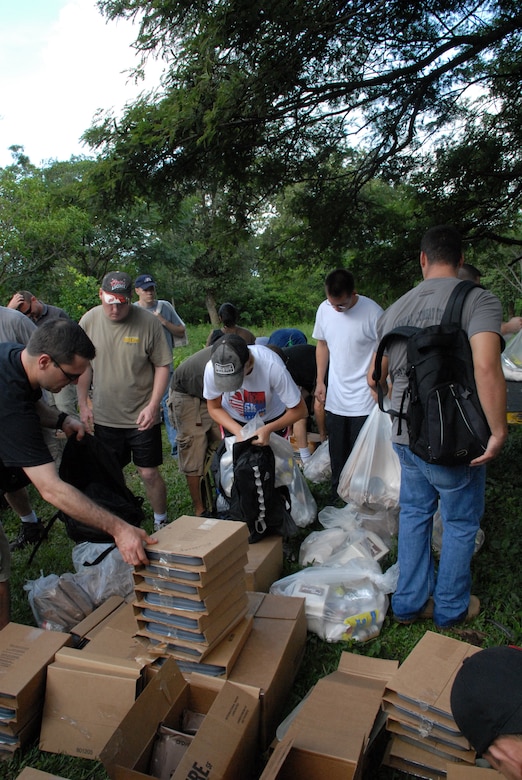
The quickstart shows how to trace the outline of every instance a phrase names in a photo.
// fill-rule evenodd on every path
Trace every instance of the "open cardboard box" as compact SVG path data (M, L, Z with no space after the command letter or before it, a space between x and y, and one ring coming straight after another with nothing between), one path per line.
M388 680L397 669L397 662L371 658L343 652L337 671L319 680L302 703L290 724L284 738L277 746L262 775L260 780L315 780L326 777L330 780L350 780L361 777L364 754L369 742L371 732L380 709L382 694Z
M248 591L257 592L268 592L271 585L282 576L283 568L283 552L282 537L278 536L269 536L253 544L250 544L248 550L248 561L245 568L246 586Z
M173 775L171 780L181 780L190 777L203 777L209 780L227 780L247 778L257 753L259 720L259 689L193 674L190 683L184 679L174 659L168 659L144 690L107 743L101 754L101 759L110 778L150 778L149 767L157 727L162 723L171 728L178 728L183 710L188 709L205 715L204 721Z

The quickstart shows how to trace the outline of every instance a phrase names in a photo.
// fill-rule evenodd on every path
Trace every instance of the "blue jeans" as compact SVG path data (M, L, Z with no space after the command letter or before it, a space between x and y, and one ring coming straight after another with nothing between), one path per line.
M170 385L170 378L166 391L161 401L161 405L163 413L163 419L168 438L171 448L171 456L177 456L177 431L172 424L169 415L169 411L167 403L169 395ZM172 373L169 377L172 378Z
M434 623L440 627L449 627L463 620L467 614L471 589L471 574L470 567L476 536L484 508L486 466L474 467L464 466L446 467L427 463L414 454L407 445L393 444L401 465L400 507L398 561L400 570L397 589L392 598L392 609L397 618L407 620L417 617L431 595L434 601ZM443 531L442 548L436 577L431 544L433 519L439 500Z

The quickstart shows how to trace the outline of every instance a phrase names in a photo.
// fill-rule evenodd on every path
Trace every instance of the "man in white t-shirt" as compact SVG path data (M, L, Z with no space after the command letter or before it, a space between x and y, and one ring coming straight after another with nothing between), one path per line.
M325 406L330 456L332 468L332 500L336 499L340 474L361 429L375 403L367 384L366 376L377 341L376 324L384 310L372 300L356 293L354 278L351 272L345 269L338 269L329 273L325 280L326 299L318 308L312 337L317 339L316 353L317 375L315 398Z
M210 416L229 433L241 438L242 426L258 414L265 423L258 431L254 444L267 445L271 433L281 431L307 415L307 409L299 388L293 380L280 357L265 346L248 346L242 338L234 334L228 334L220 338L213 346L210 360L205 367L203 392Z

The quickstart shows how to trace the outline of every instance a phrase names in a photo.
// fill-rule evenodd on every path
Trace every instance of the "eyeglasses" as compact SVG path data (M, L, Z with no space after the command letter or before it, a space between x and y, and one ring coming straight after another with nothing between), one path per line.
M80 378L81 374L73 374L65 371L59 363L50 355L49 356L55 366L60 369L63 374L68 380L68 381L72 383L76 381Z
M19 309L18 309L24 316L31 317L32 311L32 303L29 303L29 308L26 310L24 311L23 312L19 306Z
M350 308L351 303L352 299L353 296L349 296L351 297L345 302L347 303L339 304L335 304L331 302L327 299L327 304L329 305L337 311L339 312L343 312Z

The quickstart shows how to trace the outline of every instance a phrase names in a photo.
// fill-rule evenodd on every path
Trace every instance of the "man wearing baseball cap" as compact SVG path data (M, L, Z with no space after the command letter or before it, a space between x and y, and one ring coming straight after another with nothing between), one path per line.
M78 398L81 418L86 427L117 453L122 467L133 461L143 482L154 513L154 524L156 529L167 522L166 486L158 468L162 462L162 446L160 422L160 404L168 383L172 356L159 321L141 308L131 305L132 279L127 273L117 271L105 274L99 292L101 305L89 310L81 319L79 323L96 346L96 356L78 382ZM91 385L93 390L91 407L87 401Z
M186 344L186 330L185 325L170 302L156 299L156 284L154 278L149 274L141 274L134 282L135 289L138 299L133 305L141 307L157 317L162 326L171 354L176 344L183 340ZM173 457L177 457L177 433L170 420L168 406L167 406L170 382L172 375L172 370L166 392L162 400L163 418Z
M229 433L241 439L242 426L259 414L265 425L258 429L255 444L268 445L271 432L281 431L307 415L307 409L299 388L293 380L280 357L265 346L248 345L240 336L229 334L220 338L212 347L211 358L205 367L204 380L204 392L210 416Z
M509 780L522 780L522 649L504 646L488 648L466 658L455 678L451 692L451 709L457 725L474 749Z

